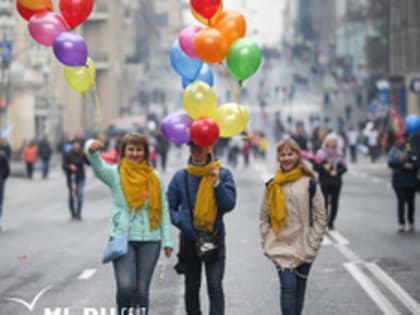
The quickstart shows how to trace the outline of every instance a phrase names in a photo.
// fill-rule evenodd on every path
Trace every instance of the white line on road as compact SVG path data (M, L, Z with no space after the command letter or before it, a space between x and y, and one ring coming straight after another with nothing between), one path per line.
M378 280L394 294L413 314L420 315L420 305L400 286L382 269L375 263L365 263L366 266Z
M79 275L78 279L81 280L87 280L91 278L96 272L98 270L94 269L86 269Z
M335 244L335 246L340 253L350 261L353 262L357 262L361 260L358 256L345 245L341 244Z
M330 245L334 244L332 242L327 235L325 235L322 242L322 245Z
M350 243L346 238L337 231L335 230L331 230L327 232L329 236L330 236L335 240L337 244L345 245L349 245Z
M353 263L344 263L344 266L347 270L354 278L360 285L385 315L398 315L400 314L394 307L391 303L381 292L367 276L363 274L361 270Z

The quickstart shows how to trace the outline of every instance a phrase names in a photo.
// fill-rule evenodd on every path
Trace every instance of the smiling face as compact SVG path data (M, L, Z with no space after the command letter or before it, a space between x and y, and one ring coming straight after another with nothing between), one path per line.
M145 160L145 150L143 145L133 144L128 143L125 147L124 153L124 157L131 161L136 163L140 163Z
M285 146L279 150L277 155L278 161L280 164L281 169L285 172L287 172L293 169L297 164L299 160L299 154L289 146Z

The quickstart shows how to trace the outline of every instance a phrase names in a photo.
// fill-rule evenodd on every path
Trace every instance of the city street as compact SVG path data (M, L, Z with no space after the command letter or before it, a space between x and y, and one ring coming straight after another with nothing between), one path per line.
M71 315L81 314L98 315L113 314L115 287L111 265L102 265L100 261L102 250L107 238L107 227L110 210L110 194L106 187L93 177L90 169L85 190L85 200L82 223L71 221L67 207L67 192L62 171L57 164L53 169L49 180L42 180L38 171L32 181L14 176L7 183L3 227L0 237L1 258L0 263L0 315L52 314ZM420 314L420 298L418 262L420 258L419 232L397 233L396 200L389 184L389 171L383 163L372 165L363 160L357 166L350 165L350 170L344 177L344 187L335 231L326 234L320 254L315 262L309 279L304 314ZM262 161L253 161L248 169L241 164L233 170L238 192L237 208L225 218L227 229L227 258L225 278L226 315L279 314L279 281L274 267L262 254L259 235L259 209L265 182L275 170L272 154L265 165ZM183 277L176 274L173 267L176 261L174 254L168 261L162 253L155 271L151 291L151 314L171 315L184 314L183 301ZM187 157L187 151L185 147L179 157L174 149L170 153L170 165L163 177L166 184L177 168L183 167ZM201 293L205 315L207 310L206 288L204 283ZM174 228L172 237L177 238L177 232Z

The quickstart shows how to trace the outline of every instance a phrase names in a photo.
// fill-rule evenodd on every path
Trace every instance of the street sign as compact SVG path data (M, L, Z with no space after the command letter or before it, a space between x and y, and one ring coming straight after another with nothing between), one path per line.
M420 77L416 77L418 78L413 78L410 83L410 89L413 93L418 94L420 94Z
M12 57L13 46L12 42L6 41L0 41L0 59L10 60Z

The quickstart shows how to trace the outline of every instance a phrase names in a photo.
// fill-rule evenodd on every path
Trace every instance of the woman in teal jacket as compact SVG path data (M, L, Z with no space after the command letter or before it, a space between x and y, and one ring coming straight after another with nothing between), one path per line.
M148 163L149 145L146 137L139 133L129 133L122 139L120 162L116 165L108 165L101 158L98 151L104 148L103 143L97 140L89 140L86 144L85 151L96 176L110 188L112 195L112 215L110 219L109 231L110 237L115 237L126 232L130 221L132 220L129 236L129 246L127 254L113 261L114 271L117 288L117 293L116 297L119 314L128 313L130 309L139 308L144 309L147 315L149 302L149 288L153 272L157 262L162 244L167 258L171 255L173 244L171 236L171 227L170 218L164 185L158 175Z

